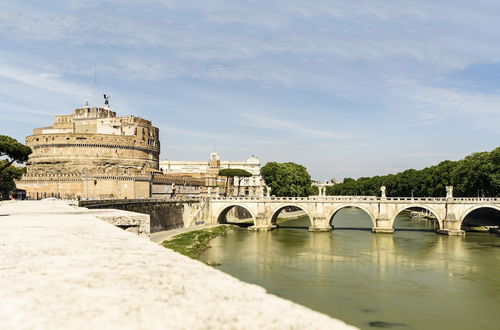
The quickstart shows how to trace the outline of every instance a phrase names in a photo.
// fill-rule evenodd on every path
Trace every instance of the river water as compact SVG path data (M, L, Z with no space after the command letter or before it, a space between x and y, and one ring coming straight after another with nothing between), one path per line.
M392 234L374 234L370 232L371 222L363 211L356 209L342 209L334 218L335 231L327 232L312 232L299 228L280 228L267 232L251 232L243 228L234 229L211 241L211 246L199 259L246 282L258 284L271 293L327 314L363 329L373 329L377 327L396 329L500 329L500 237L495 234L481 233L469 233L464 237L452 237L435 234L431 222L410 220L407 215L399 215L395 223L396 232ZM309 226L308 217L282 223L291 226Z

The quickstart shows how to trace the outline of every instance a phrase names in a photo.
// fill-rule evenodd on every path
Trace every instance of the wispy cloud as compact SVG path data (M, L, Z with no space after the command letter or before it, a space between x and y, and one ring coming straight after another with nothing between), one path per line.
M241 115L252 122L249 124L255 127L266 129L282 131L286 131L294 133L299 133L307 135L312 135L329 138L340 139L345 139L349 138L349 135L335 132L331 131L327 131L318 129L312 129L304 126L300 124L289 121L272 118L270 117L245 113Z
M63 79L62 75L46 72L36 72L29 70L18 68L0 61L0 78L5 78L32 86L38 88L60 93L67 94L78 97L82 97L87 90L81 86Z

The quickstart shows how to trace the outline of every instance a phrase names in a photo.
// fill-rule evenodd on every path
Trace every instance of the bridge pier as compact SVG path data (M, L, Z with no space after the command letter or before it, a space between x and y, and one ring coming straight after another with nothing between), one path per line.
M268 226L251 226L247 228L247 230L252 231L268 231L276 228L276 225L272 225Z
M330 231L333 229L331 225L330 227L329 221L330 220L325 217L314 217L312 220L312 225L309 229L309 231L317 232L321 232Z
M389 219L385 218L377 218L376 221L376 226L374 227L372 227L372 232L375 233L394 233L394 229L391 225L391 221Z
M257 216L255 220L255 225L253 226L248 227L249 232L250 231L268 231L273 229L277 226L272 224L270 218L265 216Z
M466 232L461 229L461 222L457 220L454 214L448 214L443 222L443 228L437 230L437 233L452 236L464 236Z

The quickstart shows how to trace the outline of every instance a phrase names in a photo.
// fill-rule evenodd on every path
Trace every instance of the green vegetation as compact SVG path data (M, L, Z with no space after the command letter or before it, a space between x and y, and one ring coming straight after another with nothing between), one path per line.
M482 152L474 153L458 161L443 161L437 165L418 170L411 169L395 174L371 177L363 177L356 180L349 178L344 179L343 183L327 188L327 194L332 195L379 195L381 186L386 185L388 196L441 197L445 195L445 187L449 185L454 186L454 196L460 197L485 196L500 196L500 147L490 152Z
M26 168L22 167L18 167L14 165L10 165L3 170L0 174L0 199L9 197L9 192L16 188L14 181L20 179L25 172L26 172ZM4 166L7 161L3 159L0 163L0 167Z
M161 245L165 247L173 250L191 258L196 259L201 255L201 253L209 247L208 243L212 239L226 232L228 227L226 226L218 226L213 228L192 231L180 234L174 237L172 240L163 242Z
M252 175L251 173L245 170L241 169L223 169L219 171L218 175L221 176L225 176L226 178L226 190L225 195L227 196L229 193L228 189L230 179L234 184L234 177L238 177L238 187L237 196L239 196L239 192L240 186L242 180L247 177L251 177Z
M13 162L22 163L27 161L29 155L33 152L30 148L20 143L16 140L10 137L4 135L0 135L0 158L6 158L1 160L0 161L0 199L4 196L8 196L8 193L15 188L14 180L20 179L25 172L25 168L16 167Z
M271 189L271 194L276 196L285 197L305 197L314 194L313 188L311 185L311 178L307 170L304 166L290 162L286 163L268 162L261 170L261 174L267 184Z
M26 162L28 159L28 157L32 152L31 148L20 143L16 140L8 136L0 135L0 157L7 157L7 161L0 166L0 174L7 168L15 162L22 163Z

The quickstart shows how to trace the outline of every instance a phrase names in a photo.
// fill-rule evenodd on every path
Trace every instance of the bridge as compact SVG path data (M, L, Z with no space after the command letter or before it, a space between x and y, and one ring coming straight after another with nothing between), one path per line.
M258 197L219 197L211 198L207 204L210 223L226 223L225 217L231 209L236 206L246 209L251 215L254 224L248 229L255 230L269 230L277 227L277 219L280 212L287 207L293 206L302 209L308 216L310 220L309 231L328 231L333 229L333 219L336 213L345 208L352 207L361 209L368 215L372 222L372 231L376 233L394 233L393 225L397 215L403 211L413 208L421 208L427 210L435 216L439 225L438 233L450 235L463 235L464 231L460 228L466 216L475 210L482 208L490 208L500 211L500 198L453 198L453 189L450 185L447 189L447 196L442 198L385 197L385 187L381 188L381 197L369 196L326 196L324 190L320 192L320 196L302 197L272 197L268 196Z

